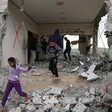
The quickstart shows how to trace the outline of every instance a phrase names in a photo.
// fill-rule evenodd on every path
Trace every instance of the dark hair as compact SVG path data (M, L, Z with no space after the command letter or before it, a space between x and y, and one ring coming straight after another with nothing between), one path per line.
M10 57L9 56L8 61L15 62L16 62L15 58L14 57Z
M67 39L67 37L63 38L66 39Z
M10 57L9 59L8 57L8 61L10 61L16 63L16 61L14 57ZM16 69L16 65L15 63L13 67Z

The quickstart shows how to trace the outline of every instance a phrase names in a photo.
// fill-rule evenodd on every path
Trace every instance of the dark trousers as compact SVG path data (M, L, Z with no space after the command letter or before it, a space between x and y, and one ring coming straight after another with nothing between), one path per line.
M39 62L39 52L36 52L36 57L35 61L38 62Z
M4 96L2 100L2 106L5 106L7 99L10 93L13 88L14 87L20 96L25 97L27 97L27 94L23 92L22 93L21 85L19 81L15 82L9 81L8 82L5 92Z
M67 48L64 52L64 56L66 60L67 58L66 53L68 53L69 61L71 61L71 56L70 55L71 49L67 50Z
M49 64L49 69L51 70L52 74L56 76L57 78L58 76L57 63L57 61L59 59L55 58L51 58Z

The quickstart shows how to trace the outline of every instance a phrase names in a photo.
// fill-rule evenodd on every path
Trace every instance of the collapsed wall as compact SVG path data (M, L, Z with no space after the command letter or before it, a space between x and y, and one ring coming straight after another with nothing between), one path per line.
M6 33L7 25L6 26L7 22L7 18L9 14L8 9L8 0L0 0L0 69L2 66L2 41Z

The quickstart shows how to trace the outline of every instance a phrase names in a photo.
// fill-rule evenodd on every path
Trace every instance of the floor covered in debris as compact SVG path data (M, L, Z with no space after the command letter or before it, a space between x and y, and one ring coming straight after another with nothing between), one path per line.
M18 95L14 89L11 93L9 97L6 105L5 112L109 112L109 111L108 107L104 106L104 103L106 103L111 100L112 100L112 94L111 96L112 91L111 87L112 83L112 73L107 71L108 65L106 69L95 70L96 65L102 61L98 58L99 57L95 58L92 56L85 56L82 55L78 56L72 56L73 60L72 65L68 62L63 61L63 56L60 56L59 60L58 61L58 68L60 79L56 81L54 81L51 77L51 73L48 68L48 60L42 60L34 66L33 67L29 72L25 73L21 73L21 75L20 79L23 91L27 92L30 96L30 100L29 101L25 103L23 98ZM9 67L5 67L1 72L0 79L0 101L2 100L3 94L8 80L9 72ZM106 85L108 85L108 91L106 91ZM27 68L27 65L23 66ZM109 106L112 103L108 103Z

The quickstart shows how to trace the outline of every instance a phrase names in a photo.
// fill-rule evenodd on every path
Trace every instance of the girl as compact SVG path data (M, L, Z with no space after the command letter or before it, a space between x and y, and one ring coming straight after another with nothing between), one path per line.
M2 107L0 111L0 112L4 112L4 107L6 103L8 96L10 93L13 87L14 87L20 96L25 97L25 102L29 100L29 98L27 94L23 92L22 93L21 85L19 79L20 72L25 72L29 71L32 67L33 66L30 66L26 69L22 68L19 64L18 67L15 60L15 58L11 57L8 59L8 62L10 66L9 80L6 88L4 96L2 100Z

